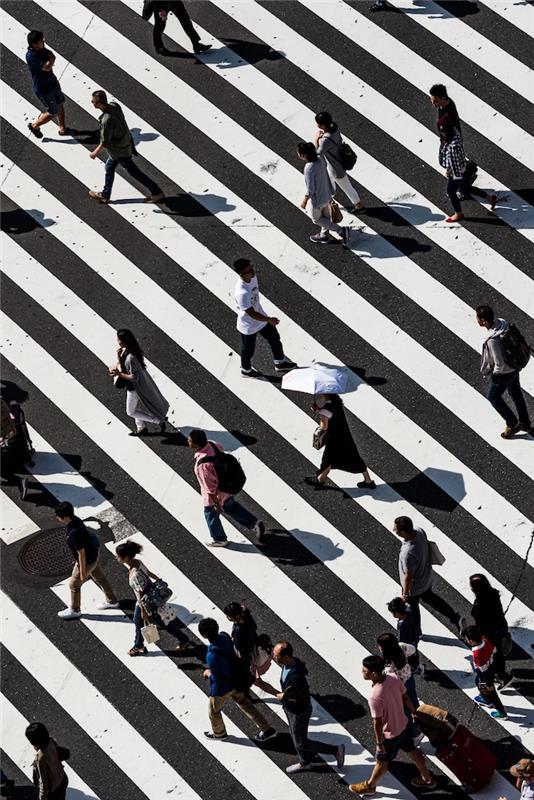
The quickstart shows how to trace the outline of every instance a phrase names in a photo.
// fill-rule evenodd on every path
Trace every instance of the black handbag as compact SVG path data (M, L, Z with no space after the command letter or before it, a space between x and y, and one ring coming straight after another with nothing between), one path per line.
M56 744L56 748L58 757L61 762L68 760L70 757L70 749Z
M313 434L313 439L312 443L314 448L318 450L322 449L325 446L326 442L327 431L318 426L315 430Z
M147 588L141 599L141 604L146 613L150 615L157 613L158 609L166 603L173 593L166 582L163 579L159 578L158 579L150 583Z

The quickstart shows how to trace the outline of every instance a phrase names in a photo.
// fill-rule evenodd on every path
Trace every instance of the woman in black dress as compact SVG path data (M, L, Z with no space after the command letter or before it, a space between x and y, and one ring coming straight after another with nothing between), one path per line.
M480 631L497 649L494 657L495 673L495 682L498 688L502 689L509 685L513 678L506 673L506 658L503 651L503 641L508 635L508 627L498 590L491 586L486 576L482 574L475 574L470 576L470 586L475 596L475 600L471 610L471 615Z
M370 476L366 465L359 453L346 419L341 398L335 394L318 395L313 408L319 412L319 426L325 433L325 444L321 464L315 477L305 477L305 482L318 490L323 488L327 477L331 469L339 469L354 473L362 473L364 480L357 484L358 488L374 489L376 485Z

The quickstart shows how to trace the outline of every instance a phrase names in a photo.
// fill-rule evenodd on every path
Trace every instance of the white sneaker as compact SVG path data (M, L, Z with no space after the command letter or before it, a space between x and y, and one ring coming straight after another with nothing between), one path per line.
M220 541L211 539L206 542L207 547L226 547L229 543L227 539Z
M81 617L82 615L80 611L75 611L69 607L68 607L57 613L59 618L66 619L76 619Z
M111 603L106 601L97 605L97 608L100 610L116 609L120 607L118 601Z

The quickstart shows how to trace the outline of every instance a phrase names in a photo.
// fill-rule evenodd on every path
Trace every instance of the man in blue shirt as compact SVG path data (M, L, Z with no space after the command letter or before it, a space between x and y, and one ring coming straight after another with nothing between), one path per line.
M44 35L41 31L33 30L27 34L28 48L26 55L26 60L32 79L33 92L46 109L33 123L29 123L28 127L33 135L37 138L42 138L43 134L40 128L52 119L57 117L60 135L68 135L69 131L65 126L64 102L65 100L59 82L53 72L55 57L51 51L45 48Z

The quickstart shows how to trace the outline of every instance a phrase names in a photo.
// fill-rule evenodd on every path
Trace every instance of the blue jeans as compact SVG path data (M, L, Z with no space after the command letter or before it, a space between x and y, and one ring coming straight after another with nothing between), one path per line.
M116 168L120 165L135 179L149 190L152 195L160 194L162 190L151 178L144 174L134 162L132 156L119 158L114 158L109 156L105 163L105 181L101 196L110 199Z
M461 213L461 204L459 198L458 200L457 192L462 186L463 182L462 178L457 179L449 177L447 181L447 192L455 213Z
M163 627L175 638L182 644L189 642L188 638L181 629L179 620L175 618L169 622L169 624L165 626L158 615L152 615L150 622L155 624L159 627ZM144 646L144 642L141 630L145 623L143 622L141 610L138 604L136 603L134 611L133 619L135 627L135 633L134 648L140 648Z
M253 528L257 521L256 517L240 504L232 496L227 499L223 505L223 511L236 522L249 529ZM210 534L213 540L218 541L225 541L227 538L221 523L220 516L211 505L204 507L204 513Z
M518 371L513 372L494 375L492 374L487 396L488 400L505 421L508 427L513 427L517 424L518 420L522 427L530 428L530 423L527 409L520 385ZM516 407L518 418L504 400L503 395L506 390L508 392Z

